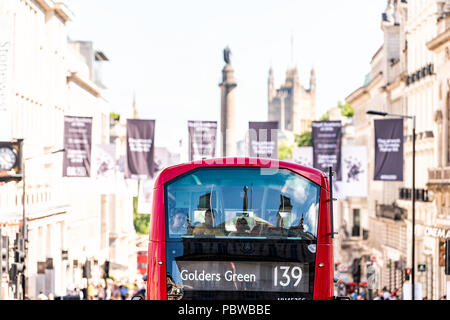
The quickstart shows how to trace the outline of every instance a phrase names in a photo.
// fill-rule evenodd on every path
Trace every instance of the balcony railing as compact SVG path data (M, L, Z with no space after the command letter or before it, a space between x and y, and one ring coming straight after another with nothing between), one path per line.
M399 221L407 218L407 210L396 205L395 201L392 205L378 204L377 206L376 213L376 217L386 218L389 219Z
M428 202L430 201L429 193L428 190L424 189L415 189L415 197L417 201ZM412 198L412 189L410 188L400 188L399 191L399 199L402 200L411 200Z
M446 167L442 168L434 168L428 169L428 185L439 184L443 184L450 183L450 167Z

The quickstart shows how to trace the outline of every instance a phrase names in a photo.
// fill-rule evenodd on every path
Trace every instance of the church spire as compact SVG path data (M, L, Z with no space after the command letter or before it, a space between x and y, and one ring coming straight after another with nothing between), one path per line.
M310 91L315 91L316 89L316 77L314 67L312 67L310 74Z
M290 61L291 65L291 68L294 68L294 36L292 30L291 32L291 63Z
M134 90L133 94L133 98L132 111L132 117L133 119L137 119L139 118L138 115L136 104L136 93Z

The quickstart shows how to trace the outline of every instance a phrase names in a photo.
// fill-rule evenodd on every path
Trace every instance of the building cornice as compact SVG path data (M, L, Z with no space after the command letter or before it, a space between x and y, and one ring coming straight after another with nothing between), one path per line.
M54 9L54 1L52 0L35 0L44 10L49 11Z
M403 80L406 74L405 72L400 73L402 74L397 75L395 79L391 82L386 84L386 89L390 91L400 87L404 84L404 82Z
M67 5L62 2L57 2L55 5L54 9L55 11L64 21L65 22L73 21L74 19L74 15L67 6Z
M427 48L432 51L434 51L440 48L441 46L450 41L450 29L447 29L428 42L426 44Z
M74 19L74 15L69 9L65 3L61 2L56 2L53 0L34 0L47 12L54 11L64 22L73 21Z
M67 78L67 82L72 81L76 83L84 88L92 94L97 97L101 97L101 89L92 81L81 76L76 72L70 72L70 73Z
M366 87L360 87L354 91L349 95L345 98L345 101L350 104L351 104L356 100L363 96L363 95L368 94Z
M369 83L365 86L363 86L354 91L349 95L345 98L345 101L351 104L350 100L351 101L353 101L357 99L361 96L369 93L370 89L371 91L376 83L382 79L383 72L379 72L373 79L371 79Z
M382 44L373 56L371 60L371 63L377 58L384 48L384 44Z
M379 83L383 78L383 73L381 70L366 86L369 91L373 89L377 83Z

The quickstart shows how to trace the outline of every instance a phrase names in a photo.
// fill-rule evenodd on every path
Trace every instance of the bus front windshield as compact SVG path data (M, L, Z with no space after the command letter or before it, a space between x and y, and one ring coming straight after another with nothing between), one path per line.
M317 228L320 187L307 179L286 169L278 169L274 174L263 174L259 168L227 168L200 168L186 174L166 185L167 240L187 237L192 238L219 237L236 238L273 238L315 240L317 236Z

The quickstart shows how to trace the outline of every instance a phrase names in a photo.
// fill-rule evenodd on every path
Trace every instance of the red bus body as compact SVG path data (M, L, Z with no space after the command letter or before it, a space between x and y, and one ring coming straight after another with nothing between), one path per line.
M265 168L276 167L289 170L311 181L320 186L320 200L317 239L313 300L332 300L334 296L334 281L333 241L331 233L329 180L325 173L321 171L289 162L268 159L248 158L220 158L192 162L173 166L162 171L155 181L153 199L153 212L151 218L149 240L147 273L148 277L147 282L146 299L151 300L167 300L166 275L166 237L164 193L164 185L179 176L198 168L225 167L244 167Z

